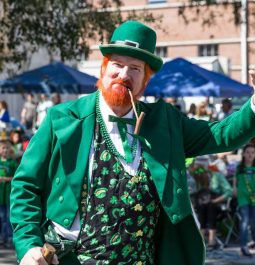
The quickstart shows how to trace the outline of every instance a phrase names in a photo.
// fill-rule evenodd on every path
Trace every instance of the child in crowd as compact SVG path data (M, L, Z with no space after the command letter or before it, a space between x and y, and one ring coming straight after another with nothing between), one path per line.
M15 131L11 131L10 136L10 141L12 145L11 152L11 157L18 163L19 163L23 154L24 150L23 151L23 146L21 132L17 130L13 130Z
M237 168L235 176L233 180L233 189L234 195L237 195L237 199L239 212L241 217L240 224L240 237L241 251L243 255L251 257L252 255L249 250L248 244L249 238L249 224L250 226L252 239L255 241L255 145L249 144L243 148L242 159L240 164Z
M10 204L9 199L11 187L11 181L16 169L17 168L16 163L13 159L10 158L10 144L7 140L4 140L0 141L0 223L1 221L0 230L0 237L5 247L10 247L11 245L12 232L9 218L9 210Z

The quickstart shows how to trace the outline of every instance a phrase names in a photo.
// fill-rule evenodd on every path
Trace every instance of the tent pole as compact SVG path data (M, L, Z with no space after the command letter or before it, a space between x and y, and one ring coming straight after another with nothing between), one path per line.
M247 40L247 25L248 21L247 14L247 0L241 0L241 24L240 28L241 32L241 79L242 83L247 83L248 81L248 74L247 76L248 68L248 47Z

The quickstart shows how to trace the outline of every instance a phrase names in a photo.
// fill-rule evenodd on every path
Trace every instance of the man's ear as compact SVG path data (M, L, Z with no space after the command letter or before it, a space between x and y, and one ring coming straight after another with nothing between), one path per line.
M100 74L101 72L101 76L102 78L105 73L108 62L107 64L103 64L101 65L101 69Z
M151 77L154 73L150 66L146 63L144 69L145 73L143 85L145 86L143 87L146 87Z
M100 77L102 78L106 70L106 68L110 59L111 56L109 55L105 56L104 55L102 62L100 72Z

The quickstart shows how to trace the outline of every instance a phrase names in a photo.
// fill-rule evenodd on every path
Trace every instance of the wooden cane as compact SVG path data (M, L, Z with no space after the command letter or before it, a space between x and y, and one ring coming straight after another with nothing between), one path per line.
M145 113L143 112L141 112L137 120L134 132L134 134L138 135L139 133L142 122L145 116Z
M130 96L132 106L137 120L138 120L138 116L135 105L134 100L132 93L130 89L128 89L128 92Z
M138 135L139 133L142 122L145 116L145 113L143 112L141 112L138 118L138 113L137 113L135 105L134 100L132 93L130 89L128 89L128 93L129 93L131 99L131 103L135 114L137 120L136 123L135 127L134 134Z
M56 252L56 250L53 246L48 243L46 243L43 245L42 252L43 256L47 263L50 265L52 261L53 257Z

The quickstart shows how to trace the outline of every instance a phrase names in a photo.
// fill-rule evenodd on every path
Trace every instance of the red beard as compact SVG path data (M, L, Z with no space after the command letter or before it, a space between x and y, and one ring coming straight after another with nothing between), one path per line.
M98 82L98 86L101 91L104 98L107 103L110 107L128 107L132 105L129 93L127 87L131 88L130 82L126 82L118 79L119 80L116 80L112 81L108 88L104 87L101 80ZM114 84L114 89L113 87Z

